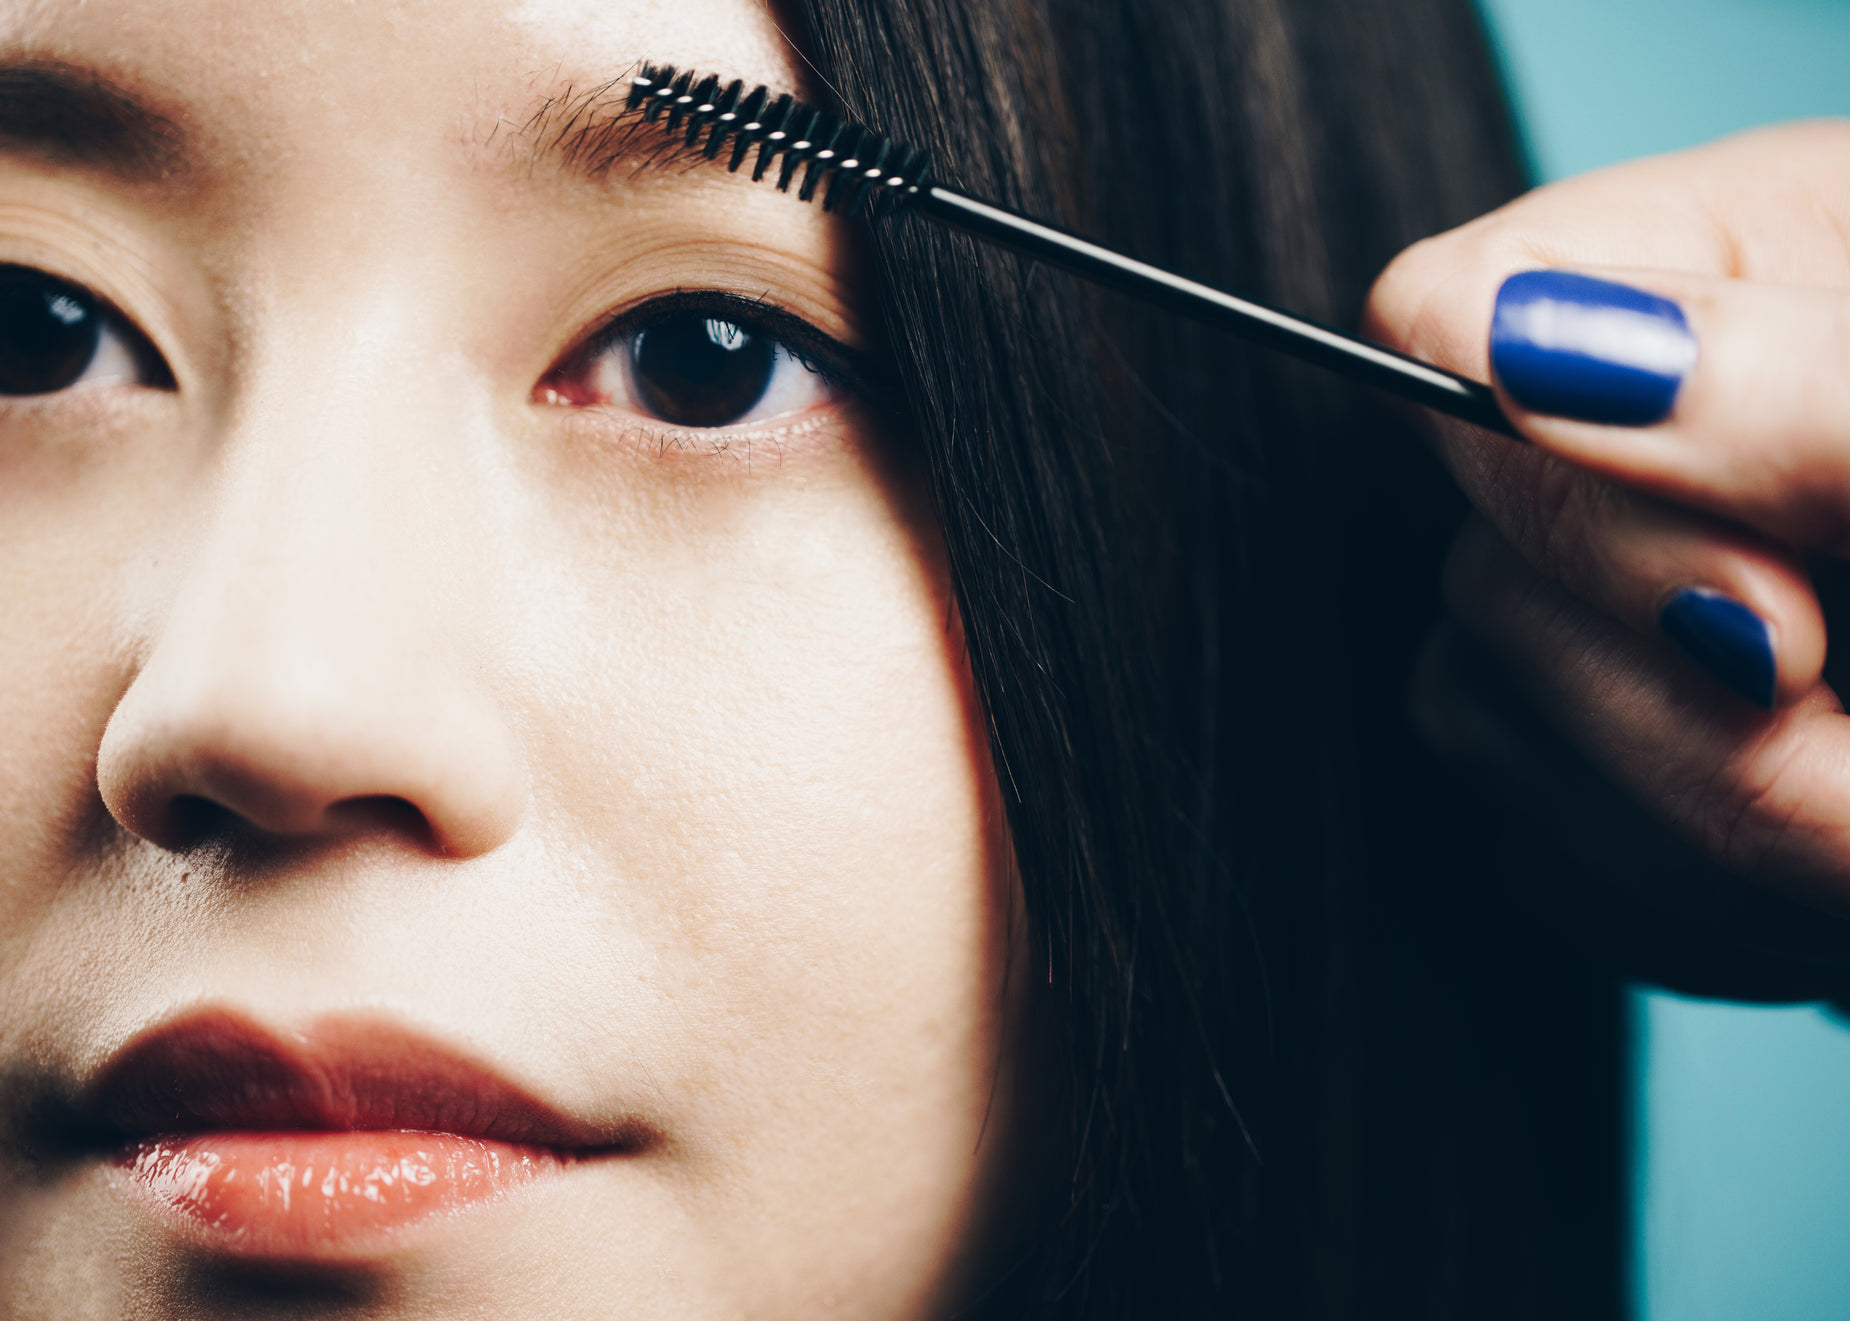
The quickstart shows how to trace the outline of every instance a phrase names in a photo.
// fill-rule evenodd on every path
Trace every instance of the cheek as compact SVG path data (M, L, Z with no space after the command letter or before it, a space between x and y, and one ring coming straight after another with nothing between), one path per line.
M597 848L630 900L674 925L673 944L692 959L735 966L742 1002L768 1007L823 981L839 1004L850 987L863 1002L916 1003L920 991L968 987L995 899L989 782L960 648L938 567L872 483L830 482L745 495L725 491L658 509L621 551L615 574L591 573L578 627L551 632L574 643L553 692L572 691L539 762L558 769L555 803L584 846Z
M782 1234L821 1234L839 1263L885 1261L887 1270L939 1271L1006 1138L991 1112L1004 1035L1003 987L1011 940L1022 935L993 779L936 538L902 515L890 485L859 464L810 457L761 482L614 501L576 543L548 608L573 614L533 631L572 642L548 660L554 704L535 763L562 769L538 792L554 826L605 885L615 944L648 970L655 1022L674 1019L654 1061L707 1154L688 1165L694 1200L726 1202L732 1180L744 1179L778 1206ZM759 1217L733 1217L725 1235L765 1233Z
M12 953L52 911L56 887L27 881L64 875L106 831L96 790L94 754L101 731L134 669L137 607L144 581L172 547L168 528L184 478L169 461L178 422L170 399L99 389L74 409L75 422L46 408L50 421L7 417L0 424L0 662L0 912L0 976L12 970ZM89 443L72 444L70 434L81 426ZM0 993L0 1025L9 1000Z

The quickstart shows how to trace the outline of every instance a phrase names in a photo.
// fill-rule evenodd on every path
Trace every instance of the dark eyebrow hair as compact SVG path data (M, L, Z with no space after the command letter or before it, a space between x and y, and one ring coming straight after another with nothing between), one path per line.
M169 174L183 165L185 142L179 126L132 94L93 71L52 59L0 60L0 146L39 154L55 163L98 167L126 177L141 178Z
M626 109L630 80L627 75L604 82L581 86L569 83L544 98L523 124L500 120L490 140L504 131L528 145L534 165L548 164L593 180L604 180L621 167L631 175L678 165L693 166L702 156L700 145L689 145L683 135L666 133L657 125L644 123L639 112Z

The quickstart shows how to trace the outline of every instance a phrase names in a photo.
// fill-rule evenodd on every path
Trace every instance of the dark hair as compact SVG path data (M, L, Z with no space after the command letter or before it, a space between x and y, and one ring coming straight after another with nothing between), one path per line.
M1436 611L1437 563L1463 508L1398 414L1323 377L900 214L871 226L874 292L937 503L1034 934L1054 1048L1057 1116L1040 1211L1021 1229L977 1310L1034 1317L1608 1317L1620 1314L1619 1009L1615 984L1534 936L1499 905L1481 813L1413 739L1403 695L1413 652ZM1399 247L1495 206L1520 190L1524 177L1501 89L1469 0L797 0L791 5L825 100L929 152L941 176L1197 277L1352 325L1373 275Z

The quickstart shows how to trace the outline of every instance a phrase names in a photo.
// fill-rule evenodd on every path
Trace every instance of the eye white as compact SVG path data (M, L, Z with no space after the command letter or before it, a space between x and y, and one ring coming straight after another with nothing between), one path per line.
M81 374L63 389L68 390L84 387L142 383L142 370L125 337L106 317L101 323L97 344L90 361Z

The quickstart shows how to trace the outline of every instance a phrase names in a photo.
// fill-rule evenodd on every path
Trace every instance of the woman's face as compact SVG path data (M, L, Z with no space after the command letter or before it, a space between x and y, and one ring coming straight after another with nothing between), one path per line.
M909 1318L940 1309L963 1275L1009 1152L1010 946L1022 934L1003 834L935 531L905 459L856 403L857 319L845 233L814 207L611 130L622 78L644 57L790 87L798 68L768 13L751 0L92 0L11 0L0 14L0 894L0 1314L14 1318L288 1315Z

